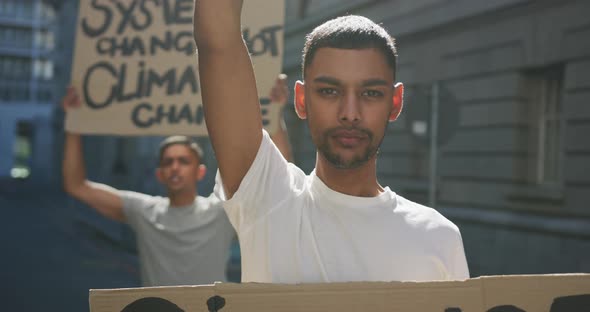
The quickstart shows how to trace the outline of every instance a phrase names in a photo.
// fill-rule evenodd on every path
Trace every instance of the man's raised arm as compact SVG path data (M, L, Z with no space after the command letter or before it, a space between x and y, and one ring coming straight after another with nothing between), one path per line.
M194 23L194 35L197 48L201 89L206 123L211 141L216 155L221 176L223 180L227 197L231 198L236 191L255 158L262 139L262 124L258 96L253 68L246 46L242 38L241 17L242 0L195 0Z
M95 209L103 215L115 221L124 222L126 218L123 211L123 201L119 195L117 190L109 186L102 184L93 182L86 179L86 169L83 157L81 138L79 134L67 132L64 144L64 154L62 170L63 177L64 189L70 195ZM62 105L65 111L79 107L81 104L80 98L74 89L70 87L67 91L66 95L62 101Z

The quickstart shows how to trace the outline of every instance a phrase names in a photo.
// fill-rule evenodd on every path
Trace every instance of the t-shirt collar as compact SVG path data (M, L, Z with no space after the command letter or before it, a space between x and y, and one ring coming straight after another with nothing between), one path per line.
M379 206L383 207L385 203L387 203L394 199L396 194L388 187L384 187L384 191L380 194L374 197L361 197L344 194L331 189L316 175L315 168L310 175L311 182L310 189L312 192L325 198L339 205L354 207L365 208L375 206ZM390 207L389 205L385 205Z

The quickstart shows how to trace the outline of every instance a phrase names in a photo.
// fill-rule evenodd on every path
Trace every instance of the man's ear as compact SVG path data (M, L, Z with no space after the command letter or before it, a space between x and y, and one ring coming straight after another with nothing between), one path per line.
M205 177L207 170L206 166L204 164L200 164L198 168L197 175L197 181L200 181Z
M305 87L303 82L298 80L295 85L294 96L295 94L294 104L297 115L300 119L306 119L307 117L305 105Z
M392 100L392 109L391 113L389 117L389 121L394 121L398 118L402 111L403 105L403 98L404 88L403 83L399 82L393 87L395 88L394 93Z
M155 175L157 179L160 183L163 183L164 181L164 177L163 179L162 173L160 168L156 168L155 173Z

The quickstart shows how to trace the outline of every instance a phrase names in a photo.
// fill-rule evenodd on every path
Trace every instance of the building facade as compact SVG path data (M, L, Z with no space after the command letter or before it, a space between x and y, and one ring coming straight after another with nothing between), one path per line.
M378 166L379 180L403 196L438 209L461 228L472 276L496 274L579 272L590 272L590 209L586 206L590 196L590 140L584 138L590 126L590 20L585 12L590 11L590 3L586 1L527 1L523 0L479 1L408 0L390 1L349 0L341 1L287 0L284 68L292 82L300 78L300 57L305 35L324 20L344 14L356 14L366 16L383 25L396 38L399 52L397 79L406 85L405 104L401 119L391 124L382 146ZM297 163L308 172L314 167L315 153L307 127L291 113L288 122Z
M0 151L0 180L4 186L11 179L28 179L40 184L48 183L52 176L53 158L46 155L45 151L50 150L53 143L51 119L53 114L55 93L54 68L55 35L57 31L55 23L55 9L51 4L38 0L5 0L0 3Z

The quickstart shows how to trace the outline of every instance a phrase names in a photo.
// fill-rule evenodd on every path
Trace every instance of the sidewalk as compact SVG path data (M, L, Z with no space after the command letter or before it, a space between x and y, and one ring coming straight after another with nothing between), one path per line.
M1 245L0 272L3 310L10 311L88 311L88 289L93 288L118 288L139 286L139 275L136 255L131 238L121 241L120 237L127 237L131 233L125 226L101 219L88 208L80 205L59 192L43 193L29 191L25 192L26 187L8 192L0 192L0 209L3 215L0 228Z

